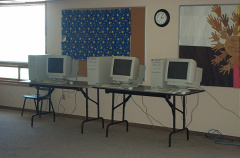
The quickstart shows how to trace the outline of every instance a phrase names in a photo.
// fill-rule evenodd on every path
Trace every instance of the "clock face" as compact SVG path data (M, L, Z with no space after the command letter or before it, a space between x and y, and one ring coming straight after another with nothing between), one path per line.
M169 22L170 21L170 17L169 13L165 10L163 9L161 9L157 11L154 17L155 22L158 26L162 27L166 26Z

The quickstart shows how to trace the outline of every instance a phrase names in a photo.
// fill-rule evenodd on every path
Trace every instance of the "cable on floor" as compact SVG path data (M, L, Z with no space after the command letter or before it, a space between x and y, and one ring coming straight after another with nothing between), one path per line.
M211 129L207 132L209 133L205 136L208 138L212 140L217 144L225 145L236 146L240 146L240 145L236 144L233 144L233 140L224 138L224 137L221 133L221 132L215 129ZM216 134L220 135L220 137L216 138L215 138L211 135Z

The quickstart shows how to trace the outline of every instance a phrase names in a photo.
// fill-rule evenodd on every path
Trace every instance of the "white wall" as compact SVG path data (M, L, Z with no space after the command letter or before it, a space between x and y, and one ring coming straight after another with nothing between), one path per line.
M146 7L146 40L145 44L146 48L145 58L146 71L146 85L150 85L151 78L150 73L150 59L159 58L178 57L178 31L179 5L213 4L235 4L239 3L239 0L216 0L212 1L206 0L199 1L189 0L111 0L67 0L69 1L55 2L49 2L47 5L47 54L61 54L61 9L92 8L127 7ZM221 107L218 102L226 108L234 112L239 116L240 112L240 93L239 89L216 87L201 87L208 91L197 95L192 95L187 98L187 125L191 119L191 111L197 106L192 116L192 122L189 126L189 129L194 131L207 132L211 129L218 129L222 134L240 137L240 120L237 116ZM133 96L133 98L144 110L146 105L149 114L166 126L171 128L172 124L172 116L171 111L164 99L148 97ZM4 86L0 85L1 90L0 95L0 105L3 105L17 107L21 107L23 100L22 95L25 94L34 92L34 88L24 87ZM80 92L77 92L76 107L75 112L75 93L69 93L70 98L66 97L66 100L62 100L61 103L65 109L65 113L77 115L85 115L85 100ZM134 102L130 100L126 108L126 118L130 122L145 124L151 124L146 116ZM160 28L156 26L153 20L153 17L156 11L161 8L167 9L170 13L171 19L170 23L164 28ZM101 116L109 120L111 116L111 95L101 91L100 100L101 107L100 108ZM53 103L57 111L62 112L63 108L58 105L62 90L55 90L53 97ZM95 104L89 103L90 116L95 116L96 113ZM91 98L96 98L96 89L89 89L89 94ZM115 115L117 119L121 119L121 109L119 109ZM181 120L181 116L177 115L180 121L177 121L177 126L182 128ZM116 101L120 102L121 96L117 96ZM152 122L156 125L161 125L155 121ZM79 80L86 80L86 78L79 78ZM30 103L28 103L27 108L31 107ZM178 99L177 104L182 100ZM215 100L212 96L213 96L217 99ZM180 103L178 107L181 108ZM12 98L14 95L14 101ZM212 95L211 97L208 93ZM144 106L142 100L143 98Z

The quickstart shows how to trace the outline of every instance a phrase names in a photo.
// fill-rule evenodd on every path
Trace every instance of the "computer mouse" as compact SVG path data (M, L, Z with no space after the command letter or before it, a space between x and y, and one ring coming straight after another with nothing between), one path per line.
M181 94L186 94L188 92L184 91L181 91Z
M187 89L182 89L180 93L182 94L186 94L191 91Z
M132 87L128 87L129 90L132 90L134 88Z

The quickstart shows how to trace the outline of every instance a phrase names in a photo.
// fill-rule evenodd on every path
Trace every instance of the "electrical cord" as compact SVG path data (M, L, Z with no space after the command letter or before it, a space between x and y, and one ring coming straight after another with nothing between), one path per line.
M215 129L211 129L207 132L209 133L205 136L208 138L212 140L217 144L226 145L236 146L240 146L240 143L239 145L237 144L233 144L233 140L224 138L224 137L221 133L221 132ZM216 138L215 138L211 136L215 133L220 135L220 137Z
M119 98L122 99L122 97L118 94L114 96L114 103L119 104L118 100ZM117 110L114 112L118 113L122 113L123 107L121 106L118 108L122 110L120 111Z
M208 92L208 91L202 88L204 90L206 91L204 92L206 92L217 102L220 106L220 107L229 112L233 114L239 119L240 119L240 116L234 112L224 107L212 94Z
M145 113L153 128L155 128L151 119L150 118L148 113L147 112L147 108L145 106L146 111L143 110L140 105L136 103L136 102L133 98L132 96L131 98L136 105L141 109L141 111Z
M221 132L215 129L211 129L207 132L209 133L205 136L208 138L212 140L217 144L225 145L236 146L240 146L240 143L239 145L237 144L233 144L233 140L224 138L224 137L221 133ZM219 105L220 107L229 112L233 114L239 119L240 119L240 116L238 115L234 112L224 107L212 94L203 88L201 86L201 88L206 91L204 92L208 92L206 93L211 96ZM213 138L212 135L213 134L216 133L220 135L221 136L217 138Z
M143 95L142 98L142 103L146 110L146 112L149 116L150 117L155 121L162 125L163 127L167 127L164 125L159 121L153 117L149 114L147 112L147 108L143 100Z
M65 99L65 94L66 92L69 99L70 97L70 93L74 93L75 91L75 105L74 109L71 114L73 114L73 113L76 109L76 97L77 91L76 90L70 91L64 91L62 88L62 94L59 100L58 109L58 114L59 112L59 107L60 105L63 109L62 115L63 114L65 113L65 108L61 103L61 102L64 97L64 101Z
M75 112L77 105L77 101L76 100L77 96L76 98L77 92L75 89L74 92L70 92L73 93L75 92L75 105L74 109L71 114L71 115Z
M74 93L75 91L75 105L74 109L71 114L71 115L75 112L77 105L77 91L75 90L69 93ZM77 81L77 76L75 80ZM70 96L69 95L69 97L70 97Z
M140 108L143 113L145 113L150 122L154 129L155 129L155 127L151 119L151 118L155 121L162 125L163 127L167 127L161 123L161 122L157 120L149 114L148 114L146 105L144 104L143 99L143 95L142 97L142 103L145 108L145 112L143 109L140 105L136 103L136 102L133 98L132 96L131 98L136 105Z
M63 114L65 113L65 107L61 104L61 100L62 100L64 94L64 90L62 88L62 94L59 100L58 109L58 114L59 112L59 107L60 105L63 109L62 115Z
M199 103L199 94L197 94L197 104L196 105L191 112L191 119L189 123L188 123L186 127L188 127L192 122L193 118L193 114L194 110L198 107Z

